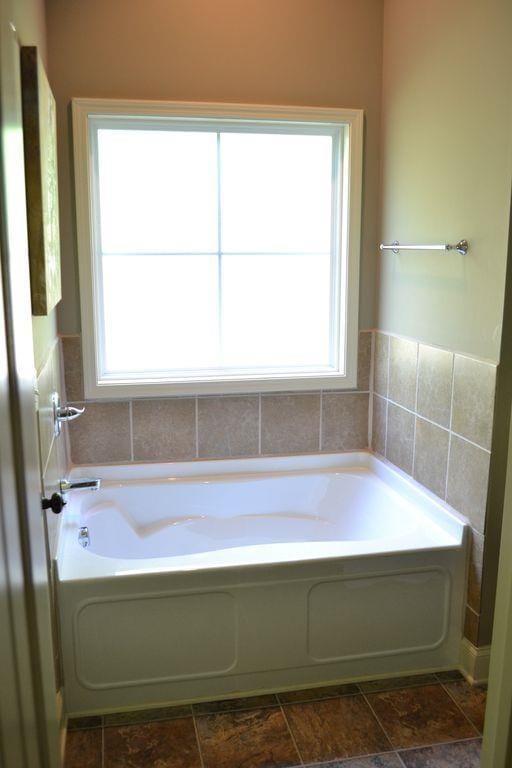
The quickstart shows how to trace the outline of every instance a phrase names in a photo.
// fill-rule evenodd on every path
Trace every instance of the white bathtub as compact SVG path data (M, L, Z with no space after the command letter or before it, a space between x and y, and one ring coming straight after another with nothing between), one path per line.
M71 491L64 515L57 564L66 705L71 714L131 708L367 677L458 666L466 572L466 523L459 515L388 465L367 453L150 465L74 468L72 477L102 477L101 491ZM77 538L80 527L88 527L89 547L83 548Z

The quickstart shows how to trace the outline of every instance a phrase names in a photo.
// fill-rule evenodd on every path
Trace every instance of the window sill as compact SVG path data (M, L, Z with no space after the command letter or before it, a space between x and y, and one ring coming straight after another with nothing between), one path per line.
M85 397L92 400L109 399L122 399L185 396L210 395L263 392L296 392L326 389L333 390L353 390L357 388L356 375L341 375L337 372L332 374L322 374L286 377L273 377L267 376L240 378L218 378L214 380L146 381L103 381L85 380Z

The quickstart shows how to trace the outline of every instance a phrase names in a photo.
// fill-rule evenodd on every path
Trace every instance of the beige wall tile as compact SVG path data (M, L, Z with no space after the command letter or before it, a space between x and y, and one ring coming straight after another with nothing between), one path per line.
M418 414L445 427L450 427L453 363L453 353L448 351L420 344L418 356L418 377L417 410Z
M373 399L372 430L372 450L384 456L385 455L386 435L387 413L388 401L374 394Z
M75 464L87 464L123 462L131 460L130 419L128 402L107 402L105 403L85 403L85 412L80 418L68 424L70 446L71 462Z
M164 461L183 460L195 458L196 450L195 398L184 398L141 400L132 402L133 452L135 461Z
M389 352L389 341L390 337L386 334L378 332L375 335L374 368L374 377L373 388L376 393L387 397L388 387L388 374Z
M41 465L41 471L44 472L50 453L54 436L53 408L51 397L54 391L60 392L61 386L61 366L60 351L58 343L55 343L50 352L47 360L37 379L38 397L38 411L39 445Z
M460 355L455 355L452 424L453 431L485 448L490 449L492 433L494 400L496 379L496 366Z
M292 394L290 395L262 395L261 404L261 450L263 454L288 454L314 452L319 450L320 411L320 394Z
M62 400L73 401L80 401L84 399L83 382L82 352L81 347L81 337L78 335L74 336L64 336L61 338L64 368L65 393L61 393Z
M470 556L468 582L468 604L476 612L480 611L483 562L484 543L485 539L483 535L472 529L470 534L471 538L470 545Z
M330 393L322 395L322 442L321 449L327 451L339 451L364 449L368 447L368 421L369 395L360 393Z
M412 472L413 456L414 430L414 415L408 411L391 403L388 404L387 427L386 456L389 460L401 469L409 474Z
M369 391L370 387L371 360L372 348L372 331L362 331L359 334L358 363L357 388L362 391Z
M474 646L478 646L478 632L480 616L468 606L466 606L464 629L464 635Z
M43 472L48 459L53 439L53 409L51 401L51 396L56 384L56 363L54 354L50 353L47 361L40 373L37 380L38 396L38 413L39 447L41 466Z
M445 498L449 440L449 432L420 418L416 418L416 423L413 476L420 483L443 499Z
M199 458L214 457L214 458L244 456L256 456L259 451L259 395L243 395L241 396L210 397L198 398L198 430Z
M485 520L490 456L487 452L452 434L450 450L448 475L447 496L448 503L461 513L467 516L476 530L480 533L485 533Z
M417 363L418 349L418 343L400 338L390 337L390 349L389 380L388 395L391 400L411 410L415 410L416 402Z

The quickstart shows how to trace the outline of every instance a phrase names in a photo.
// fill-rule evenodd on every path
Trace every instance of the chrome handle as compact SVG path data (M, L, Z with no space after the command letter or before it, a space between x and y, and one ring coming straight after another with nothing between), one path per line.
M71 421L77 418L85 412L85 408L79 408L72 406L64 406L62 407L58 407L56 411L56 416L59 421Z
M84 413L85 409L84 407L80 408L73 406L65 405L67 406L61 406L60 401L60 397L58 392L53 392L51 398L53 410L54 435L58 437L61 433L61 426L62 422L73 421Z

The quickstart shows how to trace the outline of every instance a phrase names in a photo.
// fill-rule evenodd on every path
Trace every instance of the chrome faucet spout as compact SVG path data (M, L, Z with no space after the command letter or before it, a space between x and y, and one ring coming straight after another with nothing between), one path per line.
M65 493L71 490L76 490L80 489L87 490L99 490L101 483L101 479L82 478L77 478L76 482L68 479L61 479L59 484L60 486L61 493Z

